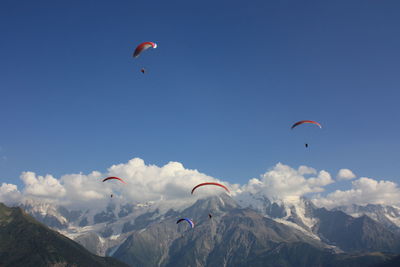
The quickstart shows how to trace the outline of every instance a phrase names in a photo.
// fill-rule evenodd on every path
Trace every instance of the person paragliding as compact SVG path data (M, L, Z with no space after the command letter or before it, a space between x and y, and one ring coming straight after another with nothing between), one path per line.
M292 130L298 126L306 123L317 125L320 128L322 128L321 124L315 121L309 120L301 120L303 121L299 121L293 124L291 127ZM305 143L305 148L308 148L309 144L307 143Z
M101 181L104 182L112 180L117 180L125 184L127 183L122 179L118 177L109 177L105 178ZM110 197L113 198L113 194L111 194Z
M150 48L154 48L153 49L157 48L157 44L153 42L144 42L140 44L136 47L136 48L133 54L133 58L138 58L141 54L142 53L146 50ZM145 68L141 68L141 70L139 70L143 73L141 74L145 74L146 70Z
M208 214L210 220L212 217L211 213Z

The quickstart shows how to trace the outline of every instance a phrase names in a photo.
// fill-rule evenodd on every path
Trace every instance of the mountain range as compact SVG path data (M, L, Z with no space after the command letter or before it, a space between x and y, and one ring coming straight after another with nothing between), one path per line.
M379 264L400 254L399 208L395 207L378 205L341 207L331 210L315 206L312 202L304 198L288 201L273 201L261 195L247 193L234 197L224 194L198 199L183 205L165 201L130 204L119 204L112 201L103 210L81 209L73 209L32 200L24 203L20 206L38 220L79 243L91 252L101 256L111 256L133 266L363 266ZM195 223L194 229L183 223L177 225L176 220L182 217L191 218ZM207 217L210 212L213 218Z
M104 258L93 254L89 252L77 243L50 229L27 214L19 208L8 208L0 202L0 266L116 266L127 266L119 261L110 257Z

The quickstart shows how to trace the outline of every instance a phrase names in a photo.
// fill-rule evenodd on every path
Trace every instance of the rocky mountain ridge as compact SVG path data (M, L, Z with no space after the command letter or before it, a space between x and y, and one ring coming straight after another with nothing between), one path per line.
M378 220L373 219L365 214L356 218L339 209L329 210L317 207L305 198L290 202L278 201L274 202L261 195L241 195L232 197L226 194L195 200L184 205L175 205L167 201L119 205L111 202L104 210L71 210L42 203L25 203L22 208L54 229L78 242L90 251L99 255L113 256L130 264L142 266L146 260L156 265L166 266L187 249L186 246L191 243L196 252L197 266L212 266L210 262L218 262L222 264L241 264L238 259L230 257L225 263L211 255L220 250L222 254L230 254L222 248L226 246L233 251L249 251L241 256L256 261L260 255L251 254L261 249L267 254L277 250L290 251L295 248L308 248L318 254L336 255L338 253L370 253L375 252L400 253L400 236L393 225L389 227ZM176 225L176 220L181 217L193 218L197 227L191 233L184 225ZM235 246L238 238L247 244L245 248ZM207 249L201 253L197 250L199 246ZM213 215L212 219L207 218L209 213Z

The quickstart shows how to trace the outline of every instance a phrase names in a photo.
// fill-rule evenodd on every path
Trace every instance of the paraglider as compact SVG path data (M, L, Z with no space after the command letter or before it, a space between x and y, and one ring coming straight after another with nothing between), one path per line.
M136 48L133 54L134 59L135 58L139 57L140 54L144 51L150 48L154 48L153 49L157 47L157 44L153 42L144 42L140 44L136 47ZM142 74L145 74L146 70L145 68L141 68L141 70L140 70Z
M291 128L292 129L293 129L298 126L305 123L309 123L314 124L320 127L321 128L322 128L321 124L315 121L309 120L301 120L303 121L299 121L293 124Z
M293 124L291 127L292 130L296 127L302 124L308 123L317 125L320 128L322 128L321 124L315 121L309 120L301 120L303 121L299 121ZM305 148L308 148L309 144L308 146L308 143L303 144L305 145Z
M105 178L101 181L104 182L110 180L118 180L125 184L127 183L122 179L118 177L108 177L106 178Z
M183 221L184 221L188 222L192 229L193 227L194 229L194 222L191 220L187 218L183 218L179 219L176 223L178 224Z
M208 215L210 220L212 217L212 215L209 213Z
M144 42L140 44L139 44L136 48L133 54L133 57L136 58L144 51L150 48L151 47L155 49L156 47L157 49L157 44L153 42Z
M229 189L225 186L219 183L212 182L208 182L206 183L202 183L197 185L192 189L191 193L192 195L194 191L199 187L207 185L213 185L218 186L223 188L229 193L230 193Z
M125 184L127 183L122 179L118 177L108 177L106 178L105 178L101 181L104 182L110 180L117 180ZM110 197L113 198L113 194L111 194Z

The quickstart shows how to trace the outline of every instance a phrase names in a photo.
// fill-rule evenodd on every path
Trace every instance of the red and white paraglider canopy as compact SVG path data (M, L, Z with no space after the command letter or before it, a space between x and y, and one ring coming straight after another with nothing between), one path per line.
M136 58L144 51L151 47L154 48L158 47L157 46L157 44L153 42L144 42L140 44L136 47L136 48L133 54L133 57Z

